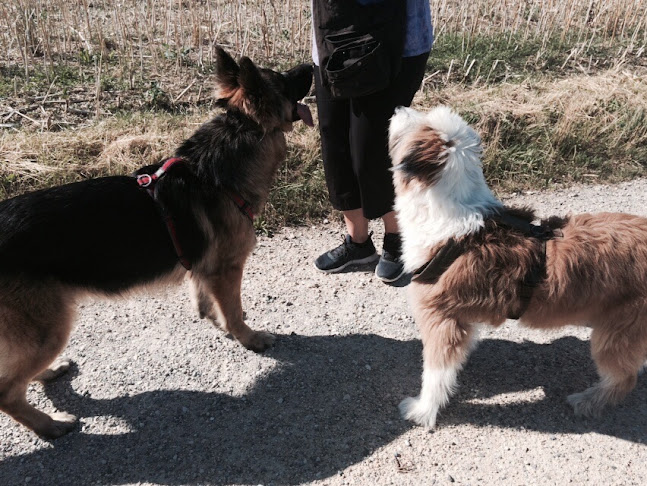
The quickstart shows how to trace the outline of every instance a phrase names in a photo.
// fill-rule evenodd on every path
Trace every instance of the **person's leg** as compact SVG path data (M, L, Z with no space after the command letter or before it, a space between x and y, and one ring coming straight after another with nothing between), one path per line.
M364 97L350 99L350 152L353 170L356 177L360 193L360 205L367 220L381 218L393 211L394 193L391 170L391 162L388 150L388 131L391 118L397 106L409 106L423 79L428 53L422 55L403 59L400 73L386 89ZM385 222L395 229L398 225L394 215L388 215Z
M314 74L315 88L322 155L325 177L331 204L337 210L344 211L357 209L361 207L358 184L352 166L349 137L350 123L350 100L343 100L333 99L328 91L322 84L319 69L315 67Z
M343 214L347 232L350 235L353 242L361 244L367 241L369 237L368 230L368 226L369 220L364 217L362 208L342 212Z
M322 254L315 260L316 268L327 273L338 272L352 264L365 263L377 259L375 248L368 234L368 220L364 217L361 205L359 188L351 160L349 135L350 125L350 101L332 99L329 92L322 85L319 71L315 67L315 85L324 169L329 196L332 206L343 213L347 232L341 245Z
M398 223L395 211L390 211L383 215L382 218L384 224L385 234L394 234L399 233Z
M364 97L351 100L350 147L354 171L358 181L364 217L368 219L382 218L385 229L385 237L382 256L376 270L377 276L387 282L395 281L404 273L403 266L400 260L401 248L397 218L393 210L394 192L391 170L391 162L388 152L388 131L390 120L397 106L409 106L422 81L428 57L427 53L419 56L403 59L401 71L391 85L383 91Z

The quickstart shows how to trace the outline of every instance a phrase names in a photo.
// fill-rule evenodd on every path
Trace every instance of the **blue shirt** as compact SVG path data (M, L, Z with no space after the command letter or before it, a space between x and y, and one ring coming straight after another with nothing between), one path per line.
M413 57L430 51L434 40L429 0L407 0L407 21L403 57Z
M413 57L430 51L434 40L429 0L402 0L407 2L406 23L407 21L403 53L403 57ZM312 55L314 63L318 65L318 55L313 28L312 39ZM383 0L355 0L360 4L364 5L372 3L378 3Z

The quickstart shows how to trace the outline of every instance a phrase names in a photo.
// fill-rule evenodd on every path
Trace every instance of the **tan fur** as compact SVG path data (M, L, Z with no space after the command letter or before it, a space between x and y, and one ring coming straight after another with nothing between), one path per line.
M48 368L65 346L72 328L74 313L74 296L75 292L60 285L49 282L10 281L0 280L0 340L3 344L4 351L0 363L0 409L33 430L44 431L43 435L48 438L67 432L76 420L68 414L49 415L37 410L26 402L25 393L29 382L35 379L45 379L56 374L54 369L47 373Z
M586 415L598 415L606 404L618 403L635 386L637 374L647 355L647 219L625 214L600 213L595 215L583 214L571 217L562 225L563 237L547 242L547 277L536 289L527 310L521 319L521 324L535 328L553 328L571 324L593 327L591 342L592 355L602 380L599 384L584 392L590 399L576 407L576 412ZM410 294L414 316L420 328L424 345L424 359L431 367L462 366L469 350L469 340L474 322L499 326L519 303L519 282L535 262L538 242L507 229L489 227L481 234L469 238L469 250L449 268L435 285L411 283Z
M46 414L27 404L25 393L30 382L54 379L69 368L68 360L54 361L65 346L73 326L75 305L79 299L89 294L87 289L65 287L54 278L50 281L8 278L0 276L0 409L44 438L56 438L70 431L75 426L76 418L66 413ZM207 248L199 261L192 262L192 269L189 273L178 263L175 269L163 278L148 283L144 287L170 283L179 283L188 275L192 285L192 296L201 318L205 317L237 339L246 348L259 352L272 345L275 337L268 332L251 330L244 322L241 300L241 285L244 266L256 243L255 229L252 224L223 190L213 195L221 200L212 207L198 206L194 210L207 241ZM248 201L252 213L259 214L267 199L276 171L286 155L285 131L291 128L291 104L274 95L281 104L274 106L282 109L272 111L268 105L265 113L254 113L255 106L246 98L244 87L232 85L237 82L238 66L230 64L235 73L219 72L221 84L220 95L229 99L228 106L243 110L262 125L265 132L255 159L240 161L248 167L249 178L238 189L239 196ZM249 60L247 68L256 70Z
M546 242L546 276L534 290L528 306L520 320L521 325L545 330L572 324L591 327L591 352L601 380L585 391L567 397L577 415L599 416L605 406L618 403L634 388L639 370L647 357L647 218L627 214L601 213L576 215L565 218L552 217L542 223L564 234ZM521 309L520 283L541 258L542 244L538 239L525 236L520 230L502 225L487 217L483 229L458 239L466 250L442 275L435 285L414 280L409 287L409 296L413 314L422 336L424 365L423 388L419 397L406 399L400 406L404 416L428 427L434 427L438 408L445 404L454 387L456 372L461 369L468 357L476 324L501 325L508 317ZM419 159L428 166L405 173L413 179L405 182L401 174L395 173L396 198L404 197L410 191L419 191L421 186L444 183L437 176L437 166L444 164L440 150L435 149L438 137L433 134L427 144L418 142L419 133L409 138L397 140L395 165L413 152L420 151ZM529 209L504 208L519 218L531 221L535 218ZM446 242L440 242L428 250L428 259L432 258ZM420 231L402 226L402 231Z

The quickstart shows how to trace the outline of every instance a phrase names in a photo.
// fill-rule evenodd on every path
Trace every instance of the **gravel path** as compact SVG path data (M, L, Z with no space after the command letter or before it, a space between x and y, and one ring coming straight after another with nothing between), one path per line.
M402 398L419 392L422 350L417 329L409 315L403 286L386 286L375 278L370 267L336 275L320 275L310 263L319 252L340 242L340 226L325 224L311 228L285 229L272 238L260 238L243 282L244 304L250 326L278 333L277 346L261 356L247 351L194 314L184 289L173 288L126 300L88 302L80 308L78 324L65 354L76 362L70 374L47 386L31 385L29 400L44 410L62 409L81 417L78 430L52 443L44 442L0 413L0 485L177 484L486 484L573 484L616 485L647 484L647 375L643 375L629 399L599 420L575 420L564 397L589 386L597 376L588 351L587 330L571 328L549 334L519 328L511 322L494 331L487 329L459 379L460 388L432 434L399 419L397 405ZM619 185L578 187L554 192L507 196L507 203L533 205L541 215L608 210L647 214L647 179Z

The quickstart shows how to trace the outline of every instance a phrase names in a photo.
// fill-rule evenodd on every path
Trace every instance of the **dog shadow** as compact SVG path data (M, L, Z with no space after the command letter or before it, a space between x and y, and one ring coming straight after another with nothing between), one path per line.
M274 370L261 377L245 396L182 390L161 390L103 400L77 394L72 387L76 370L44 388L55 407L77 414L84 422L94 417L112 417L128 424L130 432L100 435L77 430L43 449L5 459L0 465L0 484L12 484L27 477L42 476L43 484L117 484L147 482L163 484L251 484L268 483L296 484L329 477L363 460L413 427L398 417L397 405L403 397L419 392L421 346L418 340L400 341L373 335L327 336L310 337L283 335L268 355L279 362ZM647 384L644 378L624 403L597 421L576 420L565 400L567 394L583 389L595 380L595 371L589 356L589 343L570 336L545 345L530 342L516 343L500 340L483 340L459 377L460 390L439 418L439 428L451 423L528 429L554 433L583 433L592 431L647 444ZM500 394L531 391L541 387L540 399L522 403L495 400Z
M543 344L528 341L517 343L501 340L484 340L472 354L466 366L459 376L460 389L439 420L439 425L464 423L468 421L479 426L493 426L502 428L525 429L554 434L581 434L593 432L647 445L647 375L639 376L637 387L618 405L605 409L601 418L589 419L575 417L572 407L565 401L568 395L583 391L598 381L598 376L590 354L590 341L568 336Z

